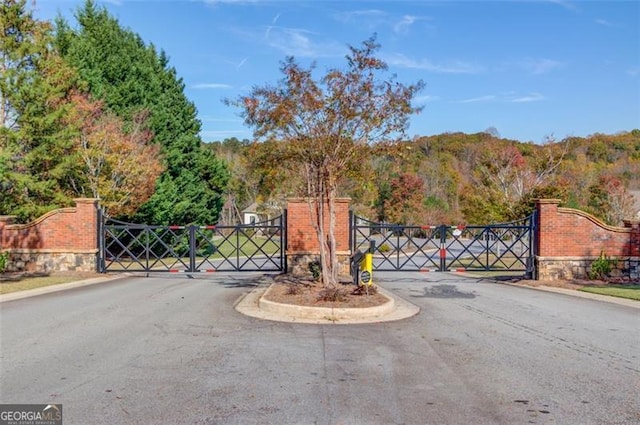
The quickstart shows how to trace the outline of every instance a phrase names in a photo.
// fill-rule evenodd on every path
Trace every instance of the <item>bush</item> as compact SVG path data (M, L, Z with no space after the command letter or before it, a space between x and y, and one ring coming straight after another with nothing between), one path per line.
M312 276L315 281L319 281L321 277L321 266L319 262L317 261L313 261L308 264L308 268Z
M318 301L333 302L344 302L348 300L348 297L345 291L340 288L327 288L323 290L318 294Z
M601 251L600 257L592 262L591 267L589 274L590 279L603 279L607 277L610 273L612 269L613 261Z
M5 252L1 252L3 253L0 253L0 273L4 273L7 267L8 260L9 256L9 254Z

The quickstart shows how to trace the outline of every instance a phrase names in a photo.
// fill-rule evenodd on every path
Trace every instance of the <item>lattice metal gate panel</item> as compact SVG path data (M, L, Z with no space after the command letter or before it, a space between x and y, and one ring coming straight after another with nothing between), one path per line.
M489 271L522 272L528 276L533 276L534 268L534 215L522 220L506 223L481 226L408 226L373 222L354 215L352 219L351 236L351 244L354 252L369 250L373 243L374 249L374 270L383 271Z
M224 271L284 271L286 267L285 262L285 214L269 221L247 225L221 226L156 226L127 223L107 218L103 219L100 234L99 264L101 272L183 272L190 273Z

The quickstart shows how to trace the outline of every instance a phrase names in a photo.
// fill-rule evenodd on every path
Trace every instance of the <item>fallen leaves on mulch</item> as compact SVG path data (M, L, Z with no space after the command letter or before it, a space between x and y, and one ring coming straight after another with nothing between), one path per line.
M270 301L286 304L315 307L350 308L361 308L377 306L386 303L389 299L379 293L361 294L355 294L357 287L347 278L342 279L337 288L343 297L343 301L328 301L322 300L322 291L326 289L320 283L304 277L299 277L288 275L280 275L275 278L270 290L263 297Z

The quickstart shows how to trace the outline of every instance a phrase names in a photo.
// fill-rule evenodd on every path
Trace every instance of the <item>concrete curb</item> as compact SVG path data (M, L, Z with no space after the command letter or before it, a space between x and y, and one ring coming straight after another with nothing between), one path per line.
M567 295L575 297L588 299L622 305L638 309L640 309L640 301L638 301L622 298L611 296L596 294L570 289L545 286L533 286L525 285L509 282L504 282L496 281L496 283L523 288Z
M0 303L27 298L40 295L52 293L95 284L107 282L131 276L122 274L108 276L89 279L60 284L57 284L34 289L14 292L0 295Z
M380 306L365 308L342 308L310 307L278 303L263 299L264 294L272 287L268 286L261 286L242 296L236 304L235 309L239 312L248 316L264 320L276 321L292 323L323 324L357 324L387 322L401 320L416 315L421 311L419 307L379 287L379 292L390 300L386 303Z

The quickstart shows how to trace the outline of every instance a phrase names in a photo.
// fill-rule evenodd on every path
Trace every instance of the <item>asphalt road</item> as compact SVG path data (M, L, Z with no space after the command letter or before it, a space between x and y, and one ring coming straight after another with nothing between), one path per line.
M260 278L258 274L211 274L193 279L174 275L157 278L126 279L0 304L0 403L63 403L64 424L610 424L640 424L640 309L466 278L446 273L376 273L377 283L421 307L419 315L402 321L361 325L308 325L262 321L241 315L233 309L234 302Z

